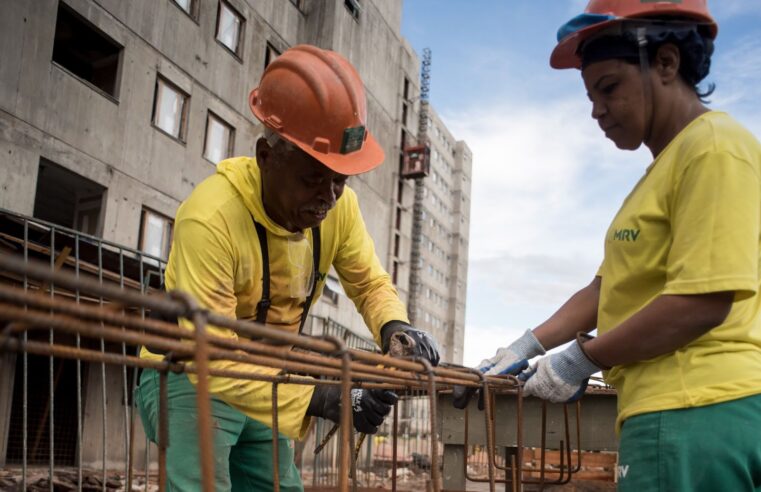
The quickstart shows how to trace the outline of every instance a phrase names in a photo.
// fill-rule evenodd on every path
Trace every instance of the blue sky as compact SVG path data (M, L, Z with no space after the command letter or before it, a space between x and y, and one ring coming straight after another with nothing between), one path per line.
M591 108L577 70L551 70L548 63L558 26L583 10L587 0L404 0L402 32L419 54L425 46L433 50L431 101L455 137L466 141L474 154L470 254L464 363L471 366L550 316L572 293L590 282L602 258L602 239L612 216L652 159L645 147L635 152L622 152L606 139L589 115ZM761 137L761 0L709 0L709 7L721 26L708 82L718 85L709 107L727 111Z

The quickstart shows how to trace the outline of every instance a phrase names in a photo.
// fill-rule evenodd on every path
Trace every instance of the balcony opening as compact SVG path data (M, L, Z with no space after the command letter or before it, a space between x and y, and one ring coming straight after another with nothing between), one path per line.
M101 237L103 232L103 219L106 188L97 183L64 168L42 157L39 166L33 214L36 218L79 231L89 235Z

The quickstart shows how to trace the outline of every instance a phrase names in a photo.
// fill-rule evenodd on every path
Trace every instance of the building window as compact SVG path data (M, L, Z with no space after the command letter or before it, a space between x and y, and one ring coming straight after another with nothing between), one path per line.
M94 236L102 236L105 202L106 188L45 158L40 158L37 179L33 213L34 217L44 220Z
M114 98L118 97L119 70L122 48L119 44L84 19L62 2L59 3L54 39L52 61L96 89Z
M144 207L142 211L139 245L139 249L149 255L166 260L168 259L172 236L173 221L169 218Z
M241 56L241 41L244 23L243 17L227 3L220 0L218 17L216 38L221 44L227 48L234 54L239 57Z
M358 20L359 18L361 8L360 5L360 0L344 0L344 4L347 9L355 20Z
M209 111L207 123L204 152L204 157L208 160L215 164L224 159L232 155L234 135L234 128Z
M197 22L198 18L198 10L199 0L170 0L187 14L195 21Z
M188 104L189 96L182 91L177 87L159 76L157 79L153 111L153 124L158 128L171 136L176 138L182 142L185 138L185 132L187 125Z
M269 42L266 44L265 57L265 61L264 66L265 68L281 54L280 51L275 48Z
M332 304L337 305L339 300L340 295L346 295L343 289L338 278L331 275L327 275L325 283L323 293L323 298L329 300Z

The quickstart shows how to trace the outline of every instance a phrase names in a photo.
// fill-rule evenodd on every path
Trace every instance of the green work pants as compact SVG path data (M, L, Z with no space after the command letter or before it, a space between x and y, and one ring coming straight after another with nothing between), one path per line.
M618 492L726 492L761 491L761 394L713 405L643 414L628 418L623 425L620 442L618 472Z
M213 428L213 444L212 455L214 460L216 492L273 491L272 428L248 417L217 398L212 398L211 405ZM167 491L185 492L201 490L201 471L197 421L196 390L185 374L169 373L167 387L168 391L169 441L167 451ZM137 406L147 437L157 443L159 411L159 373L154 370L143 370L135 397ZM279 435L279 470L280 490L286 492L303 491L300 475L294 463L293 441Z

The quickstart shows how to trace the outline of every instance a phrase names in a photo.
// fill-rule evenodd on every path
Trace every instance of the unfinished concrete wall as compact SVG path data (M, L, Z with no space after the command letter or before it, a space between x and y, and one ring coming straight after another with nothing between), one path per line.
M400 34L402 0L363 0L360 14L356 20L341 0L305 0L300 11L290 0L227 0L244 18L242 45L237 57L215 40L219 0L198 0L198 9L192 16L183 11L171 0L12 0L0 3L0 207L33 216L40 158L48 160L106 188L102 235L105 239L137 249L144 206L172 218L179 204L216 166L203 157L207 118L210 111L234 127L233 155L252 155L261 127L247 108L247 95L263 73L268 43L279 51L299 43L312 43L344 54L357 68L368 89L368 126L386 152L384 165L367 174L350 178L350 185L357 191L367 227L375 241L377 256L390 272L394 268L402 300L407 300L413 188L410 182L399 180L402 129L416 137L419 58ZM116 89L111 96L93 86L52 60L59 2L121 47ZM177 139L160 130L152 122L157 80L161 76L190 96L184 138ZM336 303L321 300L313 312L327 316L362 334L368 334L354 306L345 296ZM87 396L87 463L96 463L100 455L97 401L102 384L94 381ZM110 404L122 400L108 383L119 375L109 369L107 385L109 421L119 421L123 405ZM401 121L404 80L408 79L410 103L406 124ZM107 449L107 461L119 460L119 449Z

